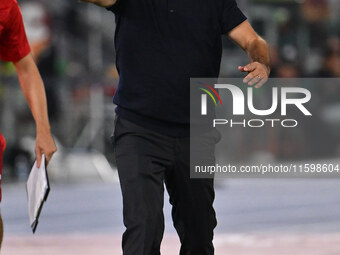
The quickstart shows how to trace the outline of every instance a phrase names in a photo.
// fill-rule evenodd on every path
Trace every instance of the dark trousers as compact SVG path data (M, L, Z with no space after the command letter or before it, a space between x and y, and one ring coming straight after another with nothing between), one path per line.
M169 194L174 225L181 241L180 255L209 255L214 254L213 239L213 231L216 225L215 212L213 208L214 195L213 178L190 179L190 138L174 138L162 135L142 127L118 116L115 122L115 130L112 140L114 146L123 199L123 214L126 230L123 235L122 246L124 255L159 255L164 229L163 205L164 201L164 183ZM210 163L214 164L213 150L215 143L209 146L200 147L200 154L205 155Z

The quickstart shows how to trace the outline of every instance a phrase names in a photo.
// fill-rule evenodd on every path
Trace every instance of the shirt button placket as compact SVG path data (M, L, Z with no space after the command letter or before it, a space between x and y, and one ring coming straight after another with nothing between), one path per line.
M174 14L176 11L176 5L175 7L176 3L176 0L168 0L168 11L170 14Z

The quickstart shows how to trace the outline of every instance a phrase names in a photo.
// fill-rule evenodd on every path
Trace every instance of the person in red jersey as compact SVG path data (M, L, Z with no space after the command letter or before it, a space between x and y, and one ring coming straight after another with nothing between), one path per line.
M17 72L18 77L22 90L30 108L36 124L36 145L35 149L36 157L39 167L43 153L46 158L46 162L49 162L54 152L56 152L56 146L51 134L49 121L47 111L47 106L44 85L41 77L36 65L30 52L30 47L26 35L20 9L16 0L0 0L0 58L4 61L13 62ZM5 141L2 135L0 133L0 181L1 179L2 168L3 162L3 152L5 148ZM2 227L2 220L0 215L0 248L3 234Z

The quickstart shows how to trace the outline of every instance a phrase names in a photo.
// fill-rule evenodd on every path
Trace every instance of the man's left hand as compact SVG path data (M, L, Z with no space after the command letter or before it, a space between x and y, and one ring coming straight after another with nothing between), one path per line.
M251 86L255 85L255 88L260 88L263 84L267 82L270 72L270 68L267 66L261 63L257 62L253 62L245 66L239 66L238 69L242 72L248 72L248 74L243 80L244 83L246 83Z
M52 156L57 150L55 143L50 132L48 131L42 131L38 130L36 138L36 146L35 150L37 163L38 167L40 167L42 156L44 154L46 158L46 165L48 164Z

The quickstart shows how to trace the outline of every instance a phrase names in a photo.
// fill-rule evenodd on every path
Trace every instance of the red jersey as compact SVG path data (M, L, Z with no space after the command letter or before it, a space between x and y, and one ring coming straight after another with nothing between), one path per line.
M4 138L0 132L0 173L1 175L2 163L2 159L1 161L3 154L3 153L6 147L6 143Z
M0 0L0 57L3 61L7 61L14 62L18 61L29 54L30 50L24 27L22 16L18 4L16 0Z
M16 0L0 0L0 58L4 61L16 62L26 56L30 53L30 46L29 46L24 27L22 16L18 4ZM0 133L0 202L1 200L1 182L3 163L3 154L6 145L5 140Z
M3 160L2 162L3 155L4 149L5 151L6 144L5 140L1 133L0 134L0 176L1 176L1 172L3 165L2 166ZM0 182L1 180L1 179L0 177Z

